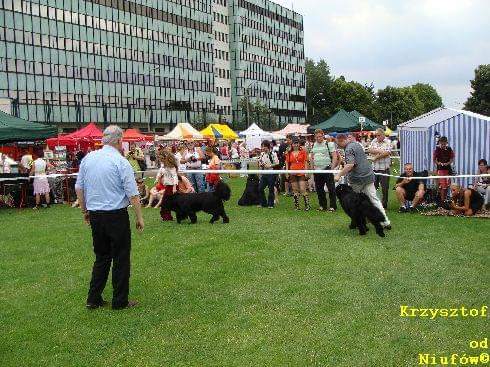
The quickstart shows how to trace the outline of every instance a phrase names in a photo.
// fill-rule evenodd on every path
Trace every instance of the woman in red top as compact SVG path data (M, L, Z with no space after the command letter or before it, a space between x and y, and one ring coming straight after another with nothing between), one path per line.
M216 170L220 169L221 162L219 158L216 154L214 148L208 146L205 151L205 154L208 158L208 170ZM218 173L206 173L205 180L208 184L208 192L215 192L215 188L217 184L222 180Z
M286 170L308 170L308 155L306 150L300 148L300 142L298 137L292 137L292 148L286 155ZM309 211L310 209L307 187L307 183L309 176L303 173L299 173L295 174L289 174L286 176L289 180L293 192L294 204L294 210L300 210L299 203L299 196L302 195L304 199L305 207L305 211Z

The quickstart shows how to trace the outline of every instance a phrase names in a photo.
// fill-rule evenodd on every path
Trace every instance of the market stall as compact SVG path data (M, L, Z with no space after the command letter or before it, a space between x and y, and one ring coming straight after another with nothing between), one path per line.
M0 111L0 143L6 143L24 141L42 140L56 135L58 129L54 126L31 122L8 114Z
M263 130L257 125L254 122L249 128L243 131L239 135L240 137L245 139L247 149L252 150L258 148L260 148L262 141L267 140L272 140L273 138L272 133L267 132Z
M235 140L239 138L239 137L228 125L222 124L210 124L204 129L200 131L204 138L211 139L216 139Z
M173 130L169 133L163 136L162 140L196 140L203 139L203 135L197 130L188 123L178 123Z
M308 131L307 130L309 126L308 124L294 124L292 123L287 125L282 129L281 130L274 132L282 136L286 136L290 134L293 135L308 135Z

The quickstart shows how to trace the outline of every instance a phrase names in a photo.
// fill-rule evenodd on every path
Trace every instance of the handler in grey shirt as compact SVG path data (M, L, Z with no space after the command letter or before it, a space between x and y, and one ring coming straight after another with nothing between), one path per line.
M339 134L336 139L337 145L345 150L345 166L335 177L335 181L339 181L341 177L347 174L348 182L356 193L363 193L367 195L374 206L375 206L383 213L385 220L382 224L383 227L390 229L391 225L381 202L377 195L374 183L375 176L371 164L366 157L363 147L356 142L350 142L345 134Z

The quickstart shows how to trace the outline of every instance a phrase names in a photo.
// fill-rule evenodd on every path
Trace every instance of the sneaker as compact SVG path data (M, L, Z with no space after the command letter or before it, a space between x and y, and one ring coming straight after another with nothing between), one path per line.
M305 211L310 211L311 209L311 207L310 206L306 206L305 209Z
M409 207L408 211L413 214L413 213L417 213L418 211L415 207L411 206L412 207Z
M325 211L325 209L324 208L320 206L318 209L315 209L320 212Z
M39 210L40 208L39 204L38 206L37 204L34 208L33 206L33 210Z
M274 207L273 206L269 206L268 209L274 209Z
M406 213L407 211L406 207L400 207L398 211L400 213Z
M329 208L329 210L327 211L334 213L332 212L336 212L336 209L334 208Z

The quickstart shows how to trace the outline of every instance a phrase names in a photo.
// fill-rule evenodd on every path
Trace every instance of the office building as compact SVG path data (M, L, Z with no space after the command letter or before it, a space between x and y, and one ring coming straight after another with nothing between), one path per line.
M200 125L221 120L233 125L245 116L239 103L242 98L259 99L273 111L283 125L287 122L302 122L305 117L305 85L302 16L266 0L78 0L0 0L0 98L10 98L14 114L31 121L53 123L68 131L91 120L100 124L116 123L124 127L130 126L159 131L169 130L175 123L185 121Z

